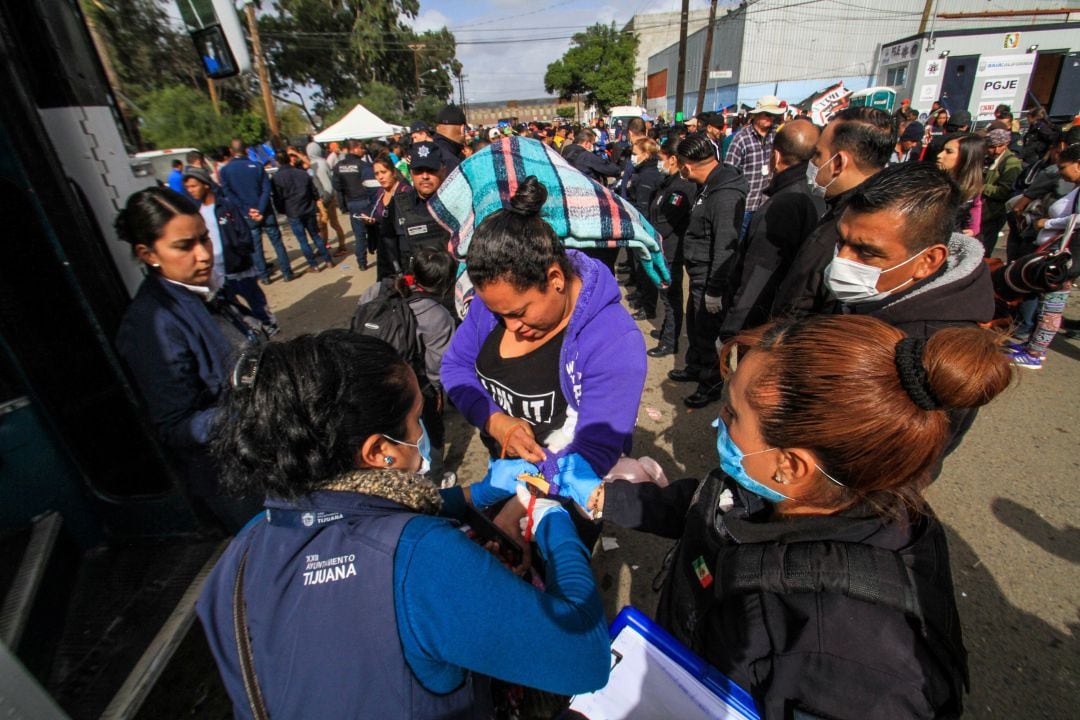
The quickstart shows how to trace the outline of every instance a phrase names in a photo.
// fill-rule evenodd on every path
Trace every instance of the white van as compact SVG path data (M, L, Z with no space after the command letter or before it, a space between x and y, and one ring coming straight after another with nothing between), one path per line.
M135 159L144 162L148 161L152 164L154 177L160 184L167 184L169 175L172 169L172 162L177 159L186 164L186 156L188 152L197 151L197 148L174 148L169 149L141 152L134 155Z

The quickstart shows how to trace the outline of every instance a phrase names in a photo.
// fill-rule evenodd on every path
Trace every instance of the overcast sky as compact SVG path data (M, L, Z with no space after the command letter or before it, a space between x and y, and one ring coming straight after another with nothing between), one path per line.
M447 27L454 33L458 43L457 56L464 66L466 100L474 102L545 97L543 80L547 65L562 56L570 46L570 36L597 22L608 24L614 20L620 29L635 13L678 11L681 0L490 0L421 0L420 12L413 25L419 31ZM709 6L707 0L691 0L691 9ZM456 86L454 100L458 100Z

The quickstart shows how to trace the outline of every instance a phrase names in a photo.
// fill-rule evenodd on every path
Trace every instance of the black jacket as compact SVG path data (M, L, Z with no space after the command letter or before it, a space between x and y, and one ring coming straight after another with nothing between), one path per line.
M690 212L695 201L698 189L696 185L677 174L672 174L664 177L654 196L647 216L649 221L660 235L665 258L668 263L682 262L684 235L689 224Z
M622 171L620 167L589 152L583 146L576 144L571 144L563 153L564 158L574 167L592 179L604 185L604 177L619 177Z
M305 170L292 166L284 165L272 176L272 189L275 209L291 218L298 218L315 212L318 195L311 177Z
M638 211L647 217L652 199L665 177L658 169L655 161L647 160L641 164L634 167L628 180L627 197Z
M1058 136L1058 132L1043 118L1030 125L1023 137L1023 146L1018 155L1025 166L1042 158Z
M216 194L215 199L215 213L221 239L226 274L230 275L244 272L253 266L254 245L249 228L244 220L245 214L222 194Z
M815 228L800 245L787 274L778 287L772 307L772 316L817 313L822 312L832 297L824 283L823 272L831 260L839 238L839 232L836 226L851 196L862 185L858 185L834 197L825 200L827 208Z
M749 187L747 181L740 170L725 163L718 163L701 187L691 211L689 224L683 240L684 258L687 265L693 264L707 266L706 294L719 297L729 287L738 245Z
M463 145L452 140L440 134L436 133L433 140L434 144L438 147L442 161L445 167L445 172L448 174L459 165L464 158L462 154Z
M813 231L826 208L825 201L812 194L806 180L806 162L776 173L764 193L767 200L755 213L740 251L738 286L721 328L721 338L731 336L746 328L753 327L768 321L778 286L787 274L803 240Z
M347 209L348 201L363 201L369 204L366 212L370 213L382 192L381 188L375 178L372 165L361 157L351 154L347 154L334 166L332 174L332 184L339 197L339 204L342 210Z
M966 661L943 527L931 513L905 524L888 520L861 506L834 515L776 518L771 505L745 491L717 470L702 481L683 479L662 488L653 484L615 481L606 485L605 521L679 539L667 572L656 615L657 622L752 695L764 720L788 720L797 708L815 717L858 720L959 717L967 674ZM890 578L889 568L899 569L915 592L907 595L882 584L879 600L867 601L864 585L836 583L835 562L812 551L826 548L854 563L864 553L881 563L880 578ZM747 558L760 558L749 574L758 573L759 585L734 569ZM764 562L778 556L793 560L792 566ZM810 558L805 568L795 560Z

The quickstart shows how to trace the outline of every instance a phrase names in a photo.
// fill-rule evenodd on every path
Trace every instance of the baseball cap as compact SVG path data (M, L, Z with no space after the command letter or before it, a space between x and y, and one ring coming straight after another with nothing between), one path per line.
M456 105L450 104L441 109L436 118L436 123L442 125L442 124L451 125L463 125L467 123L464 111Z
M438 146L431 142L423 141L413 144L410 154L410 168L414 170L426 169L429 170L439 170L442 166L442 160Z
M410 133L421 132L426 132L430 134L433 132L431 127L423 120L417 120L411 125L409 129Z
M947 126L956 127L958 128L963 126L970 125L972 119L970 112L963 110L958 110L950 115L946 123Z
M182 180L193 178L209 186L213 186L213 181L208 171L200 167L189 165L182 170Z
M706 119L706 124L713 127L723 129L726 125L725 119L722 113L716 112L709 113Z
M776 96L768 95L758 99L754 108L749 111L749 114L766 113L776 115L780 115L784 113L786 109L786 103L781 102Z
M495 141L501 139L502 135L498 129L499 128L491 128L488 132L488 139L491 141Z
M901 135L899 139L903 141L914 141L918 142L922 141L925 131L924 126L920 123L918 121L909 123Z

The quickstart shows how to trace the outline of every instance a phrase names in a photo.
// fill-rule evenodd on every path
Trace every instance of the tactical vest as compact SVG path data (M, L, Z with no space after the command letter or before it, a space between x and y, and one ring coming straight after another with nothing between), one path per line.
M412 258L416 251L424 247L432 247L447 251L450 236L448 231L434 219L429 210L427 202L420 199L414 191L395 195L394 200L394 209L401 262L401 266L404 272L409 273Z
M953 591L943 531L926 532L910 547L898 553L861 543L830 541L738 544L722 533L718 510L724 486L721 473L712 473L701 483L688 511L684 534L674 549L656 614L657 621L683 643L708 659L710 652L718 651L737 667L753 660L739 656L739 648L721 648L710 632L716 614L739 609L743 600L756 593L790 596L800 593L827 593L888 608L902 615L917 634L920 651L908 648L915 657L929 657L927 673L941 679L940 687L926 690L938 718L955 718L961 715L964 689L969 685L966 657ZM836 677L818 679L836 688L853 686L848 696L874 693L874 689L861 682L866 678ZM764 629L784 619L768 616L766 605L761 606L766 616L749 620ZM765 694L762 688L746 687L761 706ZM784 693L784 689L772 686L768 692ZM747 676L733 678L748 685ZM784 662L785 658L775 657L773 663ZM731 674L731 667L720 668Z
M394 554L405 524L417 515L393 502L373 496L353 496L345 503L319 501L342 493L317 493L310 507L268 501L270 522L263 521L229 550L230 556L248 552L244 591L254 657L254 670L271 718L318 717L393 718L482 718L491 716L489 679L469 672L459 688L445 695L432 694L419 683L405 660L399 635L394 598ZM248 717L244 690L222 670L239 717Z

